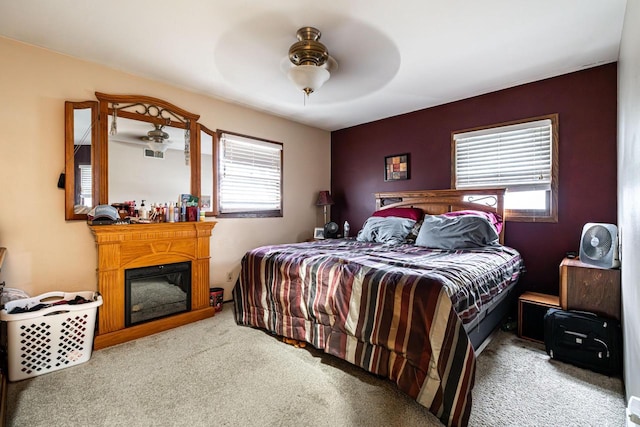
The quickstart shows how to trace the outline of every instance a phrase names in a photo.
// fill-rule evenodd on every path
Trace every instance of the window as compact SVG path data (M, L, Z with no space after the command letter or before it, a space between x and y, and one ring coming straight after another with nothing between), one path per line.
M92 168L91 163L87 165L79 165L80 175L80 194L81 200L80 204L84 206L93 206L92 201Z
M223 131L218 131L218 215L230 217L269 217L282 216L282 144Z
M452 186L457 189L506 188L505 209L508 220L557 222L558 158L558 114L551 115L452 133L453 171Z

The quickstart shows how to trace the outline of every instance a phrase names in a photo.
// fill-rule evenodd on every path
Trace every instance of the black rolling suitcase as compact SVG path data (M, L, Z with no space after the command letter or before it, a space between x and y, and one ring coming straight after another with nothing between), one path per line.
M546 352L551 358L608 375L618 375L621 370L621 330L619 322L614 319L603 318L591 313L575 311L567 311L552 308L547 311L544 317L544 337Z

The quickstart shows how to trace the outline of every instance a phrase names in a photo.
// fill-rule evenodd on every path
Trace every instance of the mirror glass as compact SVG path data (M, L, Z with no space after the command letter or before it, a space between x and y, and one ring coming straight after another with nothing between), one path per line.
M74 205L74 213L87 213L93 205L92 200L92 165L91 158L92 150L91 129L92 125L91 120L91 108L74 109L74 162L75 166L74 177L75 184Z
M93 144L97 136L97 103L92 101L85 102L66 102L65 107L65 140L65 146L66 156L64 182L65 192L65 219L69 220L78 219L86 219L86 215L93 206L94 199L93 176Z
M205 213L205 215L213 215L212 195L213 195L214 178L213 174L214 168L214 163L213 148L214 141L213 137L215 133L203 126L199 126L200 143L201 153L201 208Z
M117 134L108 136L108 203L113 204L134 201L138 207L144 199L146 206L177 202L181 194L190 194L191 182L191 167L185 159L185 129L158 125L148 122L119 117L115 120L117 124ZM109 130L113 118L109 116Z

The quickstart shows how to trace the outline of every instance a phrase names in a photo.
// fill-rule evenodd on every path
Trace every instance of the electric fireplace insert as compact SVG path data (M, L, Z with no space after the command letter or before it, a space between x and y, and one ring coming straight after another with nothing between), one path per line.
M125 326L127 327L180 313L191 311L191 262L173 263L125 270Z

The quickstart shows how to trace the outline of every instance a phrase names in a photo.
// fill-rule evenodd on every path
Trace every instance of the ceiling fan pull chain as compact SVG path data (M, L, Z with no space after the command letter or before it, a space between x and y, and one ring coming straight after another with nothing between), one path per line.
M113 102L112 106L113 110L113 116L111 124L110 133L110 135L116 135L117 133L117 108L118 104Z
M190 158L190 136L189 121L187 121L187 125L185 129L185 147L184 151L185 157L185 165L189 166Z

